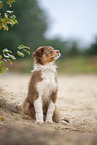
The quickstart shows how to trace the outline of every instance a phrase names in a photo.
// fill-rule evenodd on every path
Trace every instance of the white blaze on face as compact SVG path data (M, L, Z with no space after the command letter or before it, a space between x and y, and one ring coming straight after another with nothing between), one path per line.
M61 55L59 50L55 50L56 56L55 55L54 60L57 60Z

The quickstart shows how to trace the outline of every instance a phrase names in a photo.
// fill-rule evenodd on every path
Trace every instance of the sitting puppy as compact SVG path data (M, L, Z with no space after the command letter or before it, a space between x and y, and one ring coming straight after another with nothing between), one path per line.
M32 72L31 79L29 84L29 88L27 97L24 102L23 106L25 115L29 115L32 119L36 119L36 123L43 123L44 121L53 123L54 122L59 122L60 120L60 118L56 107L57 91L57 76L55 61L60 57L60 53L59 50L55 50L50 46L43 46L41 47L40 47L33 53L34 57L35 64L34 65L34 69Z

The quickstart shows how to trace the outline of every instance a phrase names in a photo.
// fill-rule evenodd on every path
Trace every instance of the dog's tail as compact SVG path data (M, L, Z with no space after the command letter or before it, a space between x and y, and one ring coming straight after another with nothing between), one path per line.
M55 108L53 118L53 122L56 122L57 123L61 121L58 109L57 108L56 106Z

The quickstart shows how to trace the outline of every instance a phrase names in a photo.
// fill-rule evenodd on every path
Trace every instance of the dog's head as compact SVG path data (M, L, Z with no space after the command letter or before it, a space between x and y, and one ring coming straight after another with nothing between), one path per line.
M35 58L36 63L39 63L43 65L50 63L48 62L56 61L60 56L60 51L58 50L54 50L54 48L50 46L42 46L38 48L33 54Z

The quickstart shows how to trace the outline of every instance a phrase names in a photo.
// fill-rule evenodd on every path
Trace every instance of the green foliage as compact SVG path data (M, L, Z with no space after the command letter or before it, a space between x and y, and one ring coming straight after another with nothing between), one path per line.
M18 50L13 54L14 53L10 50L6 48L5 49L1 49L0 54L0 74L3 75L4 75L4 71L6 71L9 69L5 67L5 63L9 62L12 66L12 61L10 60L16 60L16 55L23 57L26 55L21 51L24 51L29 54L31 53L27 50L31 48L28 47L23 45L19 45L18 48ZM13 14L13 11L7 10L6 9L6 13L4 13L2 17L1 12L0 15L0 31L1 29L6 30L8 31L9 29L8 24L12 26L13 28L13 25L17 24L16 16ZM6 0L6 3L11 7L13 2L15 2L15 0ZM0 1L0 8L1 10L3 6L3 2L1 1Z
M1 10L3 6L3 2L1 1L0 1L0 8Z
M68 47L67 45L68 50L67 53L69 57L75 57L79 55L81 55L81 50L79 48L77 41L73 41L75 40L71 41L68 41Z
M28 47L23 45L19 45L18 49L14 55L12 52L12 51L6 48L4 49L3 50L0 56L0 74L3 75L4 75L4 69L6 71L9 69L5 67L5 63L9 62L12 66L12 61L10 60L16 60L16 55L23 57L25 56L23 52L21 51L25 51L29 54L31 53L27 50L25 49L31 49Z
M94 43L91 44L89 49L88 49L84 52L88 55L97 55L97 37L96 35Z
M83 54L93 55L96 54L97 56L97 36L95 40L95 42L91 44L89 48L87 48L87 50L82 52L80 48L79 50L79 46L77 41L68 40L63 40L59 37L53 38L54 39L49 39L45 38L45 33L48 28L48 23L49 25L51 23L47 21L47 16L45 11L39 7L38 0L12 0L0 0L0 47L0 71L2 75L3 73L4 67L6 71L5 65L6 61L12 63L11 60L15 60L15 58L19 58L19 56L24 57L24 56L26 53L30 54L28 45L29 46L30 46L32 52L36 50L38 46L48 45L60 50L61 52L61 56L62 56L60 60L62 59L63 60L69 57L72 59ZM22 45L19 44L25 44L26 46ZM18 19L18 21L17 22L16 15ZM10 50L8 49L6 48L10 48ZM13 5L13 10L12 8ZM5 48L4 50L2 49ZM13 11L14 9L14 13Z
M18 20L18 24L14 26L13 30L9 25L9 32L1 30L0 35L1 36L0 43L1 48L8 48L15 53L19 44L24 44L31 47L31 51L35 51L38 46L43 45L44 38L44 34L48 27L47 21L47 17L45 11L40 8L37 0L16 0L16 2L12 4L12 8L11 9L10 7L10 11L14 10L14 14L15 14ZM4 13L6 9L9 9L6 4L4 6L1 10L1 14L3 14Z
M4 61L1 61L0 59L0 74L3 75L4 75L4 70L7 71L8 69L9 68L3 67ZM0 56L1 58L1 54Z
M66 57L67 52L66 43L67 45L66 41L62 41L61 39L57 37L58 38L50 39L46 39L43 43L43 45L51 46L55 48L55 49L59 49L61 53L62 57Z
M13 25L17 23L16 17L13 13L13 11L7 10L6 11L3 15L4 16L0 15L0 31L3 27L3 29L8 31L9 27L8 28L8 24L12 26L13 28ZM9 1L5 1L11 6L13 5L11 3L16 1L14 0L7 0ZM1 3L0 7L2 10L3 4L3 3L4 2L0 1L0 5Z
M15 0L6 0L6 3L11 7L13 2L15 2Z
M83 56L79 56L75 57L71 57L70 59L70 57L63 60L61 60L57 61L57 65L59 66L58 73L65 74L74 74L87 73L85 74L92 73L97 74L97 56L87 56L89 57Z

